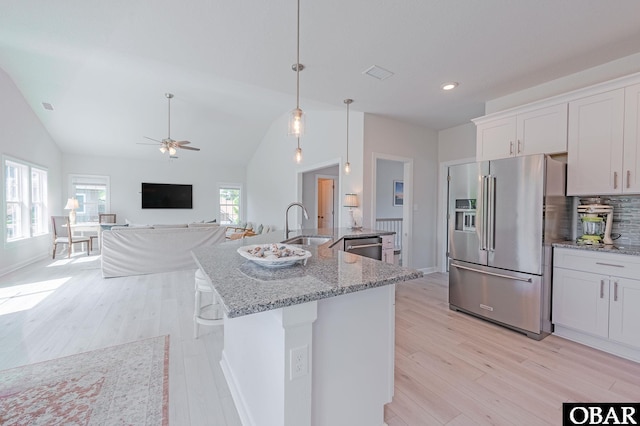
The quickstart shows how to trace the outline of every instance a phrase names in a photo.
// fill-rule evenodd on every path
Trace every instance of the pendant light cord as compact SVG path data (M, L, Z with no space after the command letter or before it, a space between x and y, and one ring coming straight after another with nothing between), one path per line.
M297 82L296 91L297 95L296 104L296 108L299 109L299 88L300 84L299 83L300 61L299 59L300 55L300 0L298 0L297 3L297 46L296 69L296 74Z
M349 161L349 112L350 102L347 102L347 117L346 136L347 156L347 164Z

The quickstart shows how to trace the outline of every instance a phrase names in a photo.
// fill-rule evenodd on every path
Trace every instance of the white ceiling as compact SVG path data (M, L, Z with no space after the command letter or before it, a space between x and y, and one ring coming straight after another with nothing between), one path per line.
M147 136L161 140L167 133L165 92L173 92L171 136L175 139L187 139L202 149L201 153L180 151L181 159L199 157L210 162L245 164L271 123L295 106L295 75L290 66L296 62L296 2L292 0L182 0L118 0L102 1L0 0L0 66L9 74L62 150L69 153L163 158L153 146L136 145ZM301 0L301 31L300 62L307 67L301 74L301 107L307 111L320 108L344 110L343 98L354 98L353 110L383 115L436 130L455 126L485 113L483 102L640 51L640 1L634 0L364 0ZM374 63L396 74L383 82L361 74ZM461 83L453 92L440 91L440 84L452 80ZM54 111L44 110L41 102L52 103Z

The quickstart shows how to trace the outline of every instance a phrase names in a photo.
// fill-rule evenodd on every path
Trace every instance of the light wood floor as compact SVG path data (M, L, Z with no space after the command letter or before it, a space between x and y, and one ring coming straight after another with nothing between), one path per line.
M640 364L625 360L552 336L537 342L511 331L447 309L447 275L431 274L425 278L398 285L396 311L396 385L394 401L384 410L388 426L451 425L522 425L561 424L562 401L640 401ZM170 425L240 425L239 420L219 365L223 331L215 327L201 327L200 339L192 339L193 271L107 279L100 277L99 256L78 256L43 261L0 278L0 370L158 335L170 334Z

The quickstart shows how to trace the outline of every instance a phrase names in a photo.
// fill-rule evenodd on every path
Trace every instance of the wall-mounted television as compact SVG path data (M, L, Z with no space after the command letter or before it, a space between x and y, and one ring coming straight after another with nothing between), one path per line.
M153 183L148 183L142 182L142 209L192 209L192 185L188 184L175 184Z

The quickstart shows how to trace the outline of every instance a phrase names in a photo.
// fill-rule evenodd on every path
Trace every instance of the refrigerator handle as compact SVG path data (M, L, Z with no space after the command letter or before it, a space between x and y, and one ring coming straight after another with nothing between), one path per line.
M480 187L480 192L479 196L480 204L479 208L481 217L479 221L477 221L477 226L479 234L480 246L481 251L487 250L487 200L488 186L487 188L488 183L487 176L481 176L482 181Z
M487 205L486 209L487 213L487 225L486 232L488 236L487 241L488 251L495 251L495 199L496 181L496 177L490 175L487 177L488 181L488 186Z
M504 274L496 273L482 270L452 263L451 262L450 266L457 268L466 270L492 276L526 282L532 283L532 278L524 278L512 276Z

